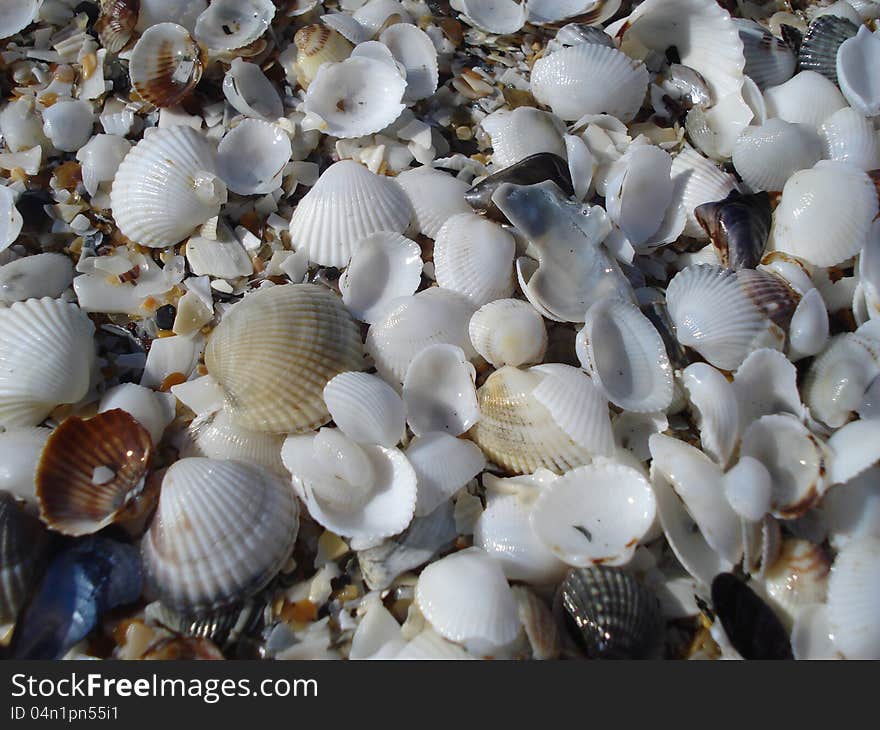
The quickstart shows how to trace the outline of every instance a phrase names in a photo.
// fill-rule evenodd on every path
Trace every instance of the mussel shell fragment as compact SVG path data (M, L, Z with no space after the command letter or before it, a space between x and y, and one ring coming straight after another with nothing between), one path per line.
M769 196L765 191L755 194L743 194L734 190L722 201L702 204L695 209L695 216L710 238L718 253L723 266L731 269L754 268L760 263L769 236L772 214Z
M8 492L0 491L0 624L14 621L18 612L27 599L34 584L39 578L45 566L49 544L49 533L39 520L25 512Z

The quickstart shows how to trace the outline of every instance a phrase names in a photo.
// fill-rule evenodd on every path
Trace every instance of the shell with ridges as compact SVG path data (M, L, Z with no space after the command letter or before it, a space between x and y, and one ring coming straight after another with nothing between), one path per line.
M847 102L834 83L815 71L805 70L800 72L783 84L767 89L764 94L768 117L779 118L789 122L805 124L816 129L834 112L847 106Z
M331 416L338 427L351 439L360 444L376 444L393 448L400 440L405 430L405 409L402 399L393 388L376 375L359 372L343 372L331 379L324 388L323 396Z
M406 450L406 455L416 473L418 480L418 498L415 512L416 516L426 516L452 496L485 468L486 460L479 448L469 440L462 438L456 438L445 432L430 432L418 437L413 438Z
M877 558L880 553L880 538L861 538L846 545L837 556L832 566L828 586L828 596L829 624L835 645L849 659L880 659L880 609L880 562Z
M226 410L222 409L194 420L188 428L190 441L180 454L184 457L199 456L213 459L242 461L258 465L282 474L285 473L280 454L282 440L279 436L243 428L234 422Z
M403 65L406 73L406 90L404 96L404 101L415 101L429 97L436 91L438 83L438 71L437 52L431 39L424 31L414 25L398 23L385 28L378 40L388 47L397 61Z
M834 83L838 85L837 60L840 47L845 41L856 35L858 27L852 20L834 15L821 15L812 21L803 37L798 53L798 59L799 69L813 71L821 74Z
M735 144L732 158L734 166L747 185L754 191L780 191L791 175L800 170L811 168L823 155L821 140L813 128L803 124L787 122L781 119L768 119L762 126L746 128Z
M413 220L420 233L432 239L436 237L443 224L454 215L472 211L465 199L465 193L469 188L468 184L448 173L428 166L421 166L403 172L397 176L396 180L408 197L414 211Z
M515 299L500 299L482 306L472 317L469 324L469 334L471 343L479 354L496 368L508 365L516 367L539 362L543 357L546 350L548 339L543 319L529 303Z
M671 169L671 176L675 185L671 206L678 204L683 206L688 219L684 228L684 235L704 240L708 237L696 218L694 211L700 204L722 200L737 187L735 178L728 174L686 144L682 151L674 157Z
M850 163L865 171L877 169L880 165L880 140L871 122L850 106L837 111L826 119L821 126L819 132L824 146L824 155L827 159Z
M139 38L132 51L129 66L129 73L133 87L142 98L157 107L169 107L177 105L191 93L201 78L203 67L200 48L185 28L174 23L159 23L148 28Z
M762 90L785 82L793 75L797 64L797 58L788 45L781 39L774 36L760 24L752 20L736 19L735 24L744 47L745 65L744 71Z
M140 7L140 0L101 0L99 16L94 27L101 42L102 47L111 53L117 53L124 48L131 38L138 20L138 15Z
M295 65L296 79L303 88L307 89L322 64L326 62L340 62L349 56L353 47L342 35L332 28L322 24L317 23L301 27L294 36L294 42L297 51Z
M276 10L271 0L213 0L206 10L201 13L196 20L193 33L197 40L214 50L233 50L247 46L262 36L269 26L275 14Z
M873 73L880 61L880 38L865 25L861 25L856 36L843 42L839 48L836 61L837 77L842 92L853 108L866 116L871 117L880 114L880 90Z

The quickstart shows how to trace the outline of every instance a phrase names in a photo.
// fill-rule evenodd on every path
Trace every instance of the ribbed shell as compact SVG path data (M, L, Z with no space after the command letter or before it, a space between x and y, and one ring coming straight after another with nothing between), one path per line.
M713 608L724 629L725 634L735 648L744 659L793 659L788 633L776 615L743 580L730 573L720 573L712 582L711 591Z
M803 70L783 84L767 89L764 94L767 118L780 118L786 121L805 124L817 128L834 112L847 106L847 102L835 84L815 71Z
M871 122L850 106L836 112L826 119L819 129L824 148L824 155L827 159L849 163L865 171L874 170L880 167L880 140Z
M217 172L215 148L198 132L187 126L174 126L157 130L133 147L120 164L113 182L110 197L114 220L122 233L135 242L149 247L165 247L177 243L219 212L220 207L226 200L226 189Z
M838 555L832 567L828 587L829 622L836 646L849 659L880 659L880 564L880 540L873 538L862 538L848 543Z
M142 550L150 588L168 606L182 612L199 612L219 608L249 597L265 586L278 572L292 551L298 530L298 508L293 489L288 481L262 468L241 462L187 457L176 462L165 473L156 514L142 542Z
M789 46L781 39L776 37L757 22L749 20L735 19L740 39L743 43L746 63L744 71L758 86L762 90L785 82L793 75L797 64L796 56Z
M754 268L760 263L769 235L772 214L769 196L765 192L746 196L734 190L724 201L703 204L695 209L695 216L709 236L718 253L723 266L734 269L747 268Z
M342 160L327 168L316 183L296 207L290 225L290 234L295 249L306 247L310 261L318 265L342 267L347 265L357 242L368 235L381 231L402 233L408 227L412 214L412 208L405 194L394 180L370 172L366 167L350 160Z
M672 161L671 174L675 187L672 202L673 206L679 203L683 205L688 218L683 233L687 236L705 240L707 235L696 219L694 211L700 204L722 200L736 188L736 181L733 176L723 171L708 159L704 157L687 145Z
M311 284L292 284L262 289L250 294L226 315L212 334L205 351L205 366L224 391L227 407L234 420L246 428L273 433L302 433L316 428L329 421L330 416L323 398L323 389L334 376L342 372L362 369L362 348L358 327L337 296L325 288Z
M95 24L95 29L101 42L102 47L111 53L117 53L124 48L131 38L138 20L140 5L140 0L102 0L100 14Z
M418 495L415 513L418 517L428 515L449 499L485 468L486 461L480 449L472 442L463 438L457 438L443 432L432 432L412 439L406 451L406 455L416 473L418 481Z
M663 624L659 602L655 595L627 572L619 568L599 566L588 568L578 568L570 570L558 589L555 604L557 613L565 624L569 634L590 659L648 659L660 646L663 636Z
M191 93L201 78L203 67L200 48L185 28L174 23L159 23L148 28L141 36L133 48L129 64L129 73L132 85L139 95L146 101L158 107L171 107L177 105Z
M331 379L324 389L323 395L330 414L338 427L353 441L363 444L376 444L392 448L400 441L405 429L405 411L402 399L392 387L376 375L360 372L344 372Z
M843 42L856 35L858 28L852 21L845 18L830 14L820 16L812 22L803 38L798 55L799 68L820 73L834 83L838 84L837 71L837 61L838 49Z
M774 118L759 126L746 128L734 145L732 159L734 166L747 185L754 191L781 191L789 177L797 171L810 168L823 156L821 140L813 128L804 124L792 123Z
M18 612L45 566L50 535L41 522L28 514L18 506L10 494L0 491L0 622L7 623L14 621Z
M193 421L189 428L190 441L180 456L200 456L214 459L243 461L267 468L282 474L286 474L280 455L282 438L278 436L242 428L233 422L226 410L222 409L206 418Z
M448 173L428 166L423 166L402 172L396 179L408 197L414 212L414 221L421 234L435 239L440 229L446 221L456 214L472 212L465 198L465 193L469 188L468 184Z
M499 299L483 306L471 318L468 329L471 342L478 353L496 368L506 365L517 366L540 362L546 350L548 340L543 318L529 303L515 299Z
M195 23L194 34L197 39L211 49L231 50L250 45L265 33L277 10L271 0L213 0L209 7L200 14Z
M295 69L297 80L305 90L314 78L321 64L327 62L340 62L350 55L353 46L346 39L335 30L319 23L301 27L294 36L294 42L297 51Z

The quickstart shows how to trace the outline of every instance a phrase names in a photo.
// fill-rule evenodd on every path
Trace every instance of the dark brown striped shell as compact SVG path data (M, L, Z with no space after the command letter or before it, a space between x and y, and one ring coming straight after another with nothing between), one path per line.
M118 53L128 44L132 37L138 20L140 5L140 0L102 0L99 16L94 26L103 47L111 53Z

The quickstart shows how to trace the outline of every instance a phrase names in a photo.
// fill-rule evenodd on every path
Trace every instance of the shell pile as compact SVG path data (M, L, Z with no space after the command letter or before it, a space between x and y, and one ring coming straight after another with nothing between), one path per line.
M3 0L0 27L0 652L19 658L495 658L880 659L880 2L752 0L295 0Z

